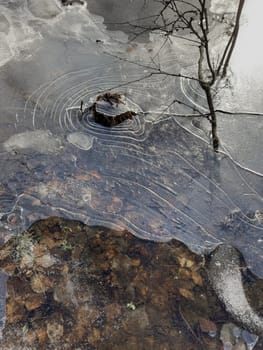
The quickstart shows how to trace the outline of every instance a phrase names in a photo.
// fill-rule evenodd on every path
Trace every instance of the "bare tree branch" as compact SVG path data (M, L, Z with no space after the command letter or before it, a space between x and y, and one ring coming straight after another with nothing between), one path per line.
M115 55L108 52L104 52L105 54L115 58L118 60L127 62L146 69L152 70L152 72L150 74L151 76L156 74L173 77L178 78L182 78L191 80L195 81L200 82L200 79L194 77L179 73L172 73L164 70L159 67L155 66L156 67L152 66L136 61L132 61L126 58Z
M217 110L214 106L214 101L213 90L218 82L226 75L227 70L236 42L238 36L241 16L245 0L239 0L239 2L232 32L224 47L221 57L216 61L212 55L211 45L211 26L212 16L208 14L208 0L156 0L162 7L156 15L152 16L153 20L153 25L143 25L135 21L130 21L125 23L138 32L135 33L133 39L148 32L155 33L162 33L164 36L164 42L151 58L153 64L144 63L106 53L119 60L133 64L145 69L150 70L150 72L144 76L133 81L121 84L118 87L150 78L154 75L159 75L196 81L204 92L206 99L209 113L201 113L196 107L192 107L193 110L209 120L211 127L212 140L214 150L218 152L219 144L219 140L217 134L217 112L226 113L225 111ZM198 47L199 53L196 77L183 74L179 72L171 72L164 69L154 61L171 37L178 37ZM186 103L174 98L167 110L175 103L182 104L186 107L191 107ZM186 35L181 34L186 33Z
M241 16L245 0L240 0L239 3L236 18L234 29L231 38L231 44L228 53L224 62L223 73L222 71L222 76L225 76L227 71L228 66L233 52L237 39L239 31L240 21ZM220 71L219 69L219 73L220 75Z

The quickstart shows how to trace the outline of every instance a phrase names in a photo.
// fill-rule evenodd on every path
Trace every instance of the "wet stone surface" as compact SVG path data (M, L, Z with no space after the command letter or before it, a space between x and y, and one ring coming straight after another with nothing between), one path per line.
M182 244L174 240L168 243L155 243L138 239L126 231L116 231L100 227L88 227L78 222L54 218L38 222L25 232L7 242L0 251L0 268L9 275L7 289L6 324L0 344L2 349L128 349L171 349L175 350L224 349L220 338L233 326L227 326L231 321L218 302L208 282L203 258L192 253ZM250 276L246 280L249 298L257 310L262 310L263 283ZM254 349L262 349L263 344L261 338Z
M107 127L112 127L117 125L123 122L128 119L132 119L136 114L135 112L130 110L126 104L124 96L118 93L112 93L108 92L97 97L96 101L87 111L92 113L95 121L100 124ZM85 115L85 110L84 113Z

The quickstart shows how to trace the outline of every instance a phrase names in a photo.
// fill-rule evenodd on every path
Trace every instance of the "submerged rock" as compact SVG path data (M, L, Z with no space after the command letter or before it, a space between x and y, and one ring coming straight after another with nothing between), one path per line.
M98 96L95 103L88 109L93 113L94 121L104 126L111 127L115 126L119 124L128 119L131 119L137 114L133 111L129 110L126 99L123 95L116 93L112 93L108 92Z
M223 344L224 348L224 350L253 350L258 340L257 336L252 334L245 330L243 330L232 323L225 323L222 327L220 334L220 338Z
M241 271L241 261L239 252L233 247L228 245L222 244L212 253L210 262L208 266L210 280L219 298L224 304L226 309L237 322L250 331L258 335L263 335L263 317L258 315L251 307L247 299L243 286Z

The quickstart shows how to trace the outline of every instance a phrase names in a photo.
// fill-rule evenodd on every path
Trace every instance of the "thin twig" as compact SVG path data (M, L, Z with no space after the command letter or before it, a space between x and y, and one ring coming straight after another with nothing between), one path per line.
M153 72L151 72L151 75L155 75L156 74L174 77L178 78L182 78L191 80L195 81L200 82L200 79L196 78L192 76L185 75L180 73L173 73L165 71L158 67L149 66L149 65L134 61L129 60L129 59L112 54L108 52L104 52L104 54L108 55L117 59L118 60L127 62L143 68L153 70Z
M204 344L200 338L198 338L198 337L192 328L189 323L184 316L181 310L181 306L179 304L178 309L179 313L187 328L190 332L191 334L194 338L200 345L204 346Z

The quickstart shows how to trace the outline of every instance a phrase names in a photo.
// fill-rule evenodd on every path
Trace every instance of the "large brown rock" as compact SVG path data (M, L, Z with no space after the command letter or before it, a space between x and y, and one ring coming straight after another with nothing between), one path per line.
M124 95L116 93L112 93L108 92L98 96L95 103L90 107L94 117L95 122L107 127L112 127L117 125L123 122L128 119L132 119L136 114L135 112L128 109Z

